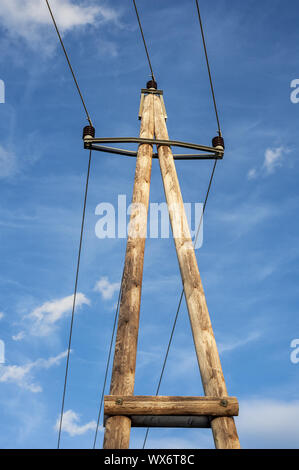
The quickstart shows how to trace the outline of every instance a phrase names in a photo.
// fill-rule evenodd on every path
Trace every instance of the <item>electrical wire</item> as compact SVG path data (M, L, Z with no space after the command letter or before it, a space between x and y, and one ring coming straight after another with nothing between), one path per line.
M147 45L145 39L141 22L137 7L135 0L133 0L133 2L137 18L140 30L141 35L142 37L145 50L147 57L148 62L151 73L152 79L155 80L155 76L154 75L152 66L149 54Z
M90 125L91 126L92 126L92 122L85 103L83 96L81 91L75 74L72 66L70 60L60 33L53 13L48 0L45 0L49 10L52 20L58 36L61 45L68 64L70 70L76 87L79 95L86 114L87 119Z
M219 137L220 136L222 136L219 117L216 101L213 83L210 67L209 61L206 44L205 36L200 12L198 0L195 0L198 16L202 39L205 55L207 67L209 78L212 95L214 106L216 117L218 128Z
M75 312L77 291L80 265L82 246L85 219L87 199L88 190L90 173L91 162L92 156L92 150L90 150L89 155L88 166L86 180L84 198L82 218L81 226L80 239L78 253L76 272L72 310L70 328L68 345L67 354L67 359L66 366L64 383L60 419L59 427L57 448L60 448L61 435L63 418L66 391L69 367L69 363L71 348L72 337L73 327Z

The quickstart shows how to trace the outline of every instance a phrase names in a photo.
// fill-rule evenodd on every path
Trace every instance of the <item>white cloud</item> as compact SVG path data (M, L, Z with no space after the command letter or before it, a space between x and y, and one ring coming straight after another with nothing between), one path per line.
M246 337L242 339L235 340L231 340L226 342L221 343L220 341L218 344L218 349L220 354L228 351L232 351L239 348L244 346L251 342L258 340L261 336L262 335L258 332L253 332Z
M266 173L269 174L274 173L275 169L282 165L283 158L286 153L289 153L288 149L282 146L275 148L267 148L265 152L264 168L266 169Z
M98 52L100 56L107 56L111 58L114 58L118 56L118 47L116 43L105 39L99 39L97 46L98 46Z
M250 180L256 179L258 176L269 175L273 174L277 168L283 165L284 158L286 154L290 153L289 149L283 146L273 148L268 148L265 150L264 159L263 165L259 169L255 168L250 169L247 174L247 179Z
M294 401L278 400L263 398L256 398L247 400L240 400L240 408L239 417L236 418L236 423L242 447L261 448L299 448L299 429L298 425L299 419L299 401Z
M94 288L95 291L100 292L103 298L103 299L107 300L112 298L114 294L114 293L118 291L120 287L120 283L110 283L107 277L101 277L101 278L96 284Z
M1 0L0 5L0 19L2 24L10 35L18 35L33 45L39 39L45 39L44 34L45 29L52 21L45 0ZM75 3L71 0L49 0L49 2L59 28L62 33L66 32L76 27L103 23L106 22L116 22L118 17L117 11L109 7L105 7L93 2L85 2Z
M0 319L1 321L4 317L5 316L3 312L0 312Z
M71 436L81 435L84 434L90 430L96 430L96 422L94 421L89 422L83 425L79 425L80 418L78 414L72 410L67 410L69 411L64 412L63 416L62 425L62 430L66 432ZM58 418L55 426L55 430L59 429L60 422L60 418Z
M249 171L247 175L248 180L251 180L256 178L257 176L257 170L254 168L253 168L250 170Z
M35 308L26 318L29 318L32 322L30 326L30 333L36 336L45 336L50 334L54 331L56 323L58 322L65 316L71 312L73 304L73 295L57 300L50 301L45 303L39 307ZM83 304L90 305L90 302L83 293L77 293L76 300L76 308L80 308Z
M190 348L184 348L186 349L177 348L173 351L169 361L168 372L173 377L182 376L199 373L198 362L197 360L195 347ZM235 351L250 344L250 343L258 340L262 335L258 332L252 332L247 336L243 338L237 339L229 339L225 341L221 342L216 340L218 350L221 356L229 352ZM221 334L216 337L221 336ZM234 353L237 355L237 352Z
M12 152L6 149L2 146L0 144L0 179L5 178L7 178L13 176L17 171L16 155Z
M67 356L67 351L61 353L55 357L51 357L48 359L39 359L35 361L21 366L13 365L6 365L0 367L0 383L14 383L21 388L28 390L34 393L42 392L42 387L38 384L34 383L32 378L31 373L33 369L47 369L53 366L58 365L63 358Z
M22 331L17 334L12 336L12 338L14 341L18 341L22 340L25 336L25 332L23 331Z
M217 222L221 221L229 225L230 230L232 230L233 234L232 236L237 238L246 234L260 224L265 222L268 219L274 216L279 212L279 208L273 205L250 202L246 202L228 211L218 212L214 212L214 217Z

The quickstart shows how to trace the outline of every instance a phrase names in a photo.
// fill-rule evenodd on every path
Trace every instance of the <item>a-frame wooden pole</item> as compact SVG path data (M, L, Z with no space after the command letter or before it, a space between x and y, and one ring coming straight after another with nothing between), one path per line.
M112 375L110 391L110 395L118 395L129 396L134 394L134 387L140 307L143 270L144 253L147 224L147 216L149 200L153 145L143 144L139 146L137 158L130 221L122 285L122 289ZM112 416L107 419L105 428L104 449L125 449L129 448L131 424L130 418L125 416ZM148 94L144 100L141 122L140 137L153 139L154 133L153 94Z
M169 213L184 290L188 310L191 324L194 342L204 390L206 396L227 397L227 391L216 343L214 336L195 254L191 238L178 179L171 148L167 146L159 146L158 150L160 166ZM238 449L240 445L233 417L216 417L211 423L216 448L223 449ZM154 95L155 139L169 139L163 110L160 98Z

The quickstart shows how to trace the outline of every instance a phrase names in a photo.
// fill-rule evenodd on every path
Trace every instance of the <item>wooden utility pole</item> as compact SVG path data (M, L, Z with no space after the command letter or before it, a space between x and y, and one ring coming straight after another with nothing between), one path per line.
M147 218L149 199L153 147L149 144L141 144L138 151L132 202L132 207L125 260L119 316L112 375L110 391L110 395L131 396L134 392L134 386L140 307L143 270L144 253L147 224ZM126 416L112 416L107 419L105 427L104 449L127 449L129 445L131 425L131 419ZM140 137L153 139L154 133L154 120L153 95L149 94L144 99L140 133Z
M228 395L217 348L212 328L203 288L184 207L179 183L172 153L170 146L159 145L158 149L159 161L170 218L175 244L192 330L194 342L204 390L207 396L223 397ZM227 449L240 447L239 441L233 417L218 417L213 419L211 424L216 448ZM164 114L159 96L154 96L155 138L161 140L169 140Z
M188 146L192 145L169 140L166 124L166 112L162 95L164 91L151 88L152 80L146 90L142 90L140 113L142 118L140 136L148 141L139 140L133 197L134 206L131 214L122 287L122 291L110 393L105 399L104 407L105 425L104 449L128 449L131 426L146 427L208 427L212 428L216 449L239 449L240 445L233 416L237 416L239 408L237 398L228 396L219 356L207 306L184 206L171 146L181 144ZM204 397L134 396L134 385L144 253L147 224L152 156L158 156L176 249L198 362L205 395ZM202 150L215 152L214 158L219 157L219 152L223 151L223 138L216 137L214 148L199 146ZM157 143L158 154L153 155L152 146ZM96 143L104 139L89 139L86 143L93 141Z

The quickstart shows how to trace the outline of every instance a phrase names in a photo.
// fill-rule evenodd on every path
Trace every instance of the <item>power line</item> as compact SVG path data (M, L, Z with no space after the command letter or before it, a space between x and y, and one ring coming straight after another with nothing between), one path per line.
M154 75L152 66L148 50L144 35L143 30L141 23L140 18L136 4L135 0L133 0L133 2L137 18L141 34L143 41L144 46L147 57L148 62L151 73L152 79L155 80L155 76Z
M57 448L59 449L60 445L62 426L63 417L66 391L68 375L70 354L71 350L72 335L73 329L74 318L77 292L79 272L81 256L83 236L85 219L87 198L89 181L91 164L92 150L90 150L89 155L87 174L85 188L84 200L82 218L81 226L80 239L78 253L76 273L75 280L74 293L72 309L70 328L67 354L67 358L65 374L64 384L61 409Z
M156 397L159 392L167 361L175 329L184 293L184 289L182 289L178 305L171 332L170 337L167 348L163 363L161 372L158 384L156 391ZM203 206L203 209L194 241L194 246L196 244L202 223L203 217L206 207L210 191L214 176L217 163L217 159L215 159L210 178L206 195ZM149 432L149 428L147 428L142 448L144 449L145 447Z
M49 10L52 20L58 36L60 42L65 56L70 70L76 87L79 95L86 114L88 122L89 122L90 126L92 126L92 122L85 103L84 99L77 80L72 66L67 52L65 47L60 33L53 13L49 3L48 0L45 0Z
M212 95L214 106L216 117L218 127L218 131L220 136L222 135L221 130L219 117L214 90L213 82L211 74L210 66L209 61L206 44L204 31L201 16L199 7L198 0L194 0L196 1L196 5L198 16L201 33L202 39L205 55L207 67L209 78Z

